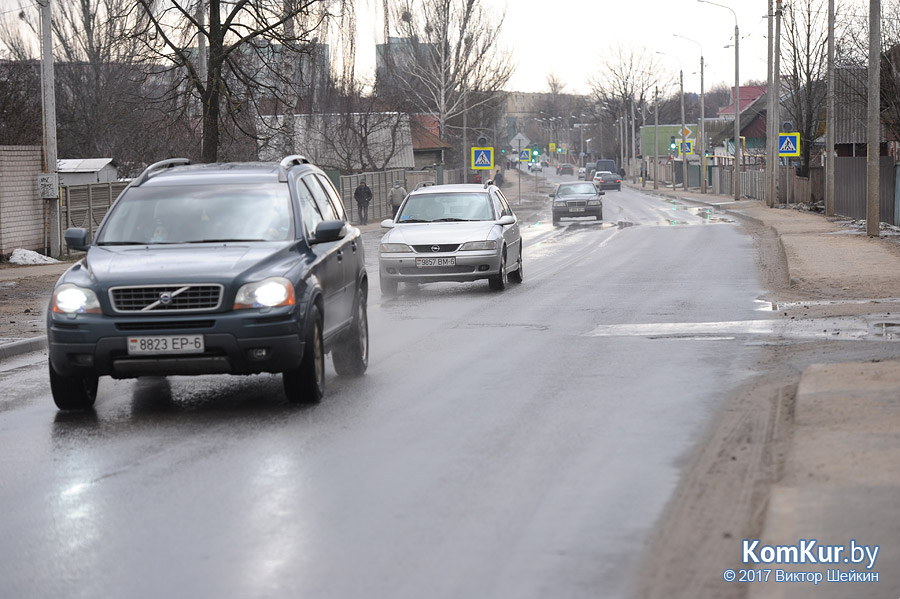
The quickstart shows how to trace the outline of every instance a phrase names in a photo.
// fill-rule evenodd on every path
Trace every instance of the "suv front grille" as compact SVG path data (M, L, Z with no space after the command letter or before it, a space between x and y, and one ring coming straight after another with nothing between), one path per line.
M109 292L112 306L115 311L122 313L178 312L214 310L219 307L222 297L223 286L218 284L171 284L167 285L120 287L111 288Z

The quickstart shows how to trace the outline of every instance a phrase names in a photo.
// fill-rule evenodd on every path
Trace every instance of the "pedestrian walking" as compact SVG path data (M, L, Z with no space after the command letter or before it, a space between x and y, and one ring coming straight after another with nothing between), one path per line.
M354 192L354 198L358 206L360 225L368 225L368 208L373 196L372 190L367 186L365 178L361 178L358 186Z
M502 187L504 180L504 176L501 169L498 169L494 178L494 184L498 187Z
M392 210L392 218L396 218L400 206L408 193L406 189L401 184L399 181L395 181L392 188L389 193L389 197Z

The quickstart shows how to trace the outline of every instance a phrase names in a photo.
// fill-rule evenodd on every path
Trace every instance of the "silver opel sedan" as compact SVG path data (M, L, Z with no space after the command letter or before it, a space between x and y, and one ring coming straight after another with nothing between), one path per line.
M380 291L387 296L396 294L399 283L421 283L451 281L461 282L488 279L491 290L505 290L509 280L520 284L523 279L522 239L518 221L508 202L498 187L490 185L435 185L421 188L409 194L400 208L395 219L382 221L381 226L390 230L381 239L379 258Z

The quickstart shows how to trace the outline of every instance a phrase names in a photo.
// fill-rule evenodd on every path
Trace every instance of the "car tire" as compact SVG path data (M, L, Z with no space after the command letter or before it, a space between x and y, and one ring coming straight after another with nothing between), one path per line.
M602 209L601 212L597 215L596 220L599 222L603 220L602 213Z
M92 409L96 399L99 379L98 375L74 375L66 376L58 374L48 359L51 393L55 404L61 410L73 410L86 411Z
M387 296L396 296L398 291L398 284L396 281L388 280L382 277L379 277L379 284L382 295Z
M287 399L293 404L315 404L321 401L324 395L324 368L325 356L322 329L323 320L318 306L314 305L309 313L303 358L298 367L283 373L283 385Z
M360 287L357 291L357 299L355 303L355 313L353 323L345 339L340 342L332 351L333 365L338 375L345 376L359 376L365 373L368 364L369 346L366 292Z
M555 226L559 224L561 218L554 216L552 218L552 224Z
M508 274L506 271L506 248L503 248L498 274L489 278L489 286L491 290L497 291L501 291L505 290L508 284Z
M509 279L513 282L518 284L522 283L524 279L523 262L523 252L522 254L523 245L520 240L520 246L517 261L517 266L516 270L509 275Z

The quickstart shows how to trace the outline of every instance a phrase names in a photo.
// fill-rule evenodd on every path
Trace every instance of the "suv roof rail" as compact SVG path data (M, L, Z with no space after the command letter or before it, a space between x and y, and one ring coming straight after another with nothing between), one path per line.
M287 173L290 168L297 165L305 164L309 164L309 160L305 157L301 155L289 155L281 160L279 164L279 182L287 182Z
M418 183L417 184L414 191L424 187L433 186L437 184L433 181L422 181Z
M171 159L163 160L152 164L145 169L132 183L133 186L138 186L145 182L154 173L158 171L177 166L191 165L190 159L184 158L173 158Z

